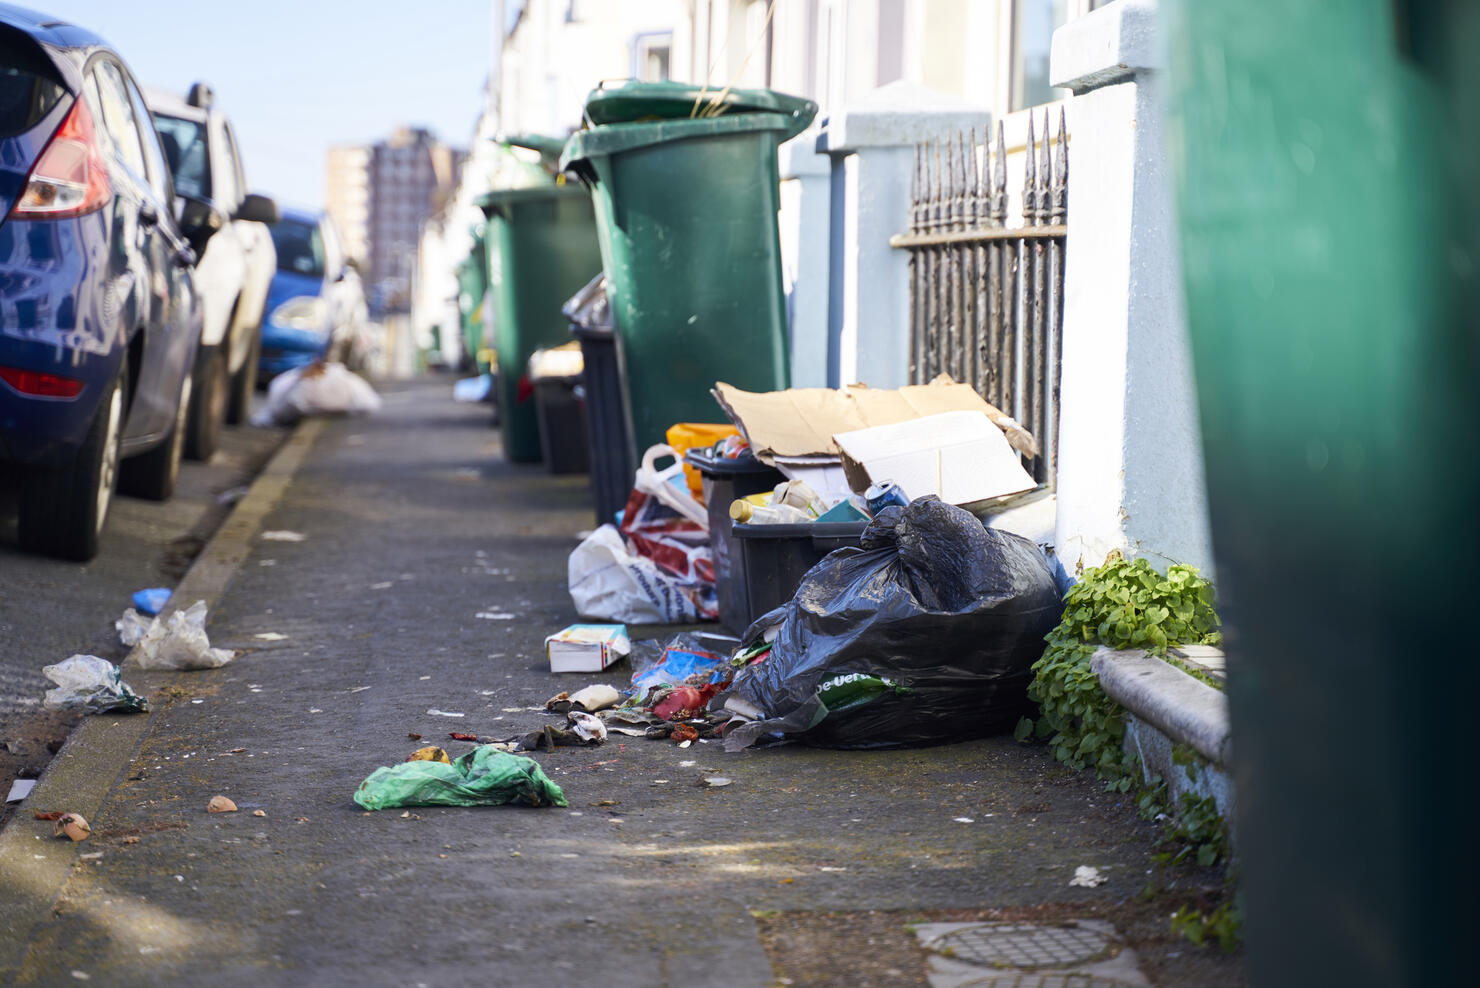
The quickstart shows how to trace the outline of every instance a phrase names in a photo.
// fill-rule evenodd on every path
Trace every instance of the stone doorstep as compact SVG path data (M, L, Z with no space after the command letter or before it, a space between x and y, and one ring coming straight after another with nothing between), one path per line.
M1091 666L1106 694L1135 716L1159 730L1175 743L1188 745L1221 770L1228 766L1231 746L1227 699L1225 694L1161 659L1140 650L1119 651L1101 647L1092 657ZM1183 658L1200 666L1207 666L1213 657L1201 651Z

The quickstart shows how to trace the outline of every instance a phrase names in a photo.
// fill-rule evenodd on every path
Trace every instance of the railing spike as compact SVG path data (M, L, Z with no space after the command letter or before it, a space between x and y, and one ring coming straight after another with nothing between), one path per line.
M1025 151L1024 183L1022 201L1022 212L1025 225L1036 225L1038 211L1036 189L1036 145L1033 115L1031 112L1027 122L1027 133Z
M1005 142L1003 125L999 120L996 132L996 147L993 164L992 183L989 205L989 212L994 225L1000 226L1005 223L1007 194L1006 189L1007 178Z

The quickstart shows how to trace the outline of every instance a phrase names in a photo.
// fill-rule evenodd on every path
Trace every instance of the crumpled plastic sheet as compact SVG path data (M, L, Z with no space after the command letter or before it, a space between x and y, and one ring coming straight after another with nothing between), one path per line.
M45 666L42 671L57 687L46 692L42 705L49 710L78 710L88 713L132 713L148 711L148 701L123 682L119 668L111 662L93 655L76 654L56 664Z
M725 701L728 707L756 720L734 725L725 735L725 748L736 751L776 734L818 746L846 748L902 747L976 738L1010 729L1026 709L1032 663L1043 653L1045 636L1061 618L1062 602L1045 556L1035 544L1014 534L989 529L969 513L931 496L881 511L865 531L860 547L835 550L804 576L794 599L751 625L741 640L753 642L777 625L770 655L738 672Z
M435 805L458 806L499 805L513 803L535 807L546 806L566 807L568 802L560 787L548 778L535 761L503 751L492 745L481 745L452 762L414 761L378 768L364 780L354 795L354 801L366 810Z
M251 419L252 424L258 426L291 425L306 415L367 413L377 411L382 406L382 400L369 383L339 362L315 362L301 368L295 368L275 377L269 386L266 401Z
M204 601L197 601L186 610L173 612L164 620L154 619L137 642L137 662L141 669L191 670L217 668L235 659L236 651L211 647L205 628L208 610ZM130 609L117 624L125 644L130 644L126 636L132 633L138 622L128 624Z

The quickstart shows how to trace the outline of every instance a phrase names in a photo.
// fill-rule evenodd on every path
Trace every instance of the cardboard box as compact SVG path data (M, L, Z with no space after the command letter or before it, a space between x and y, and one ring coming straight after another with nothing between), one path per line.
M551 672L600 672L629 653L630 645L625 626L620 624L575 624L545 638L545 643Z
M933 494L952 504L966 506L1035 488L1035 484L1001 430L982 411L954 411L894 424L841 433L834 437L841 453L843 470L853 491L861 492L874 483L894 480L911 499Z
M713 395L747 439L758 457L769 465L797 467L835 465L840 451L833 438L837 434L914 420L951 411L972 411L986 416L1007 438L1012 447L1027 456L1037 455L1037 445L1032 436L1010 417L984 400L972 387L941 375L929 384L910 386L896 390L875 390L859 384L839 389L796 389L765 393L747 392L722 382L716 384Z

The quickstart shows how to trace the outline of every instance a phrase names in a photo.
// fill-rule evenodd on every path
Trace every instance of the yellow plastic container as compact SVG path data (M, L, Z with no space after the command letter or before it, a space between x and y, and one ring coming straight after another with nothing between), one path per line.
M689 449L710 447L726 437L738 434L738 429L733 424L677 423L667 429L665 435L667 444L676 450L680 459ZM703 501L702 477L695 467L685 463L684 470L687 486L696 499Z

